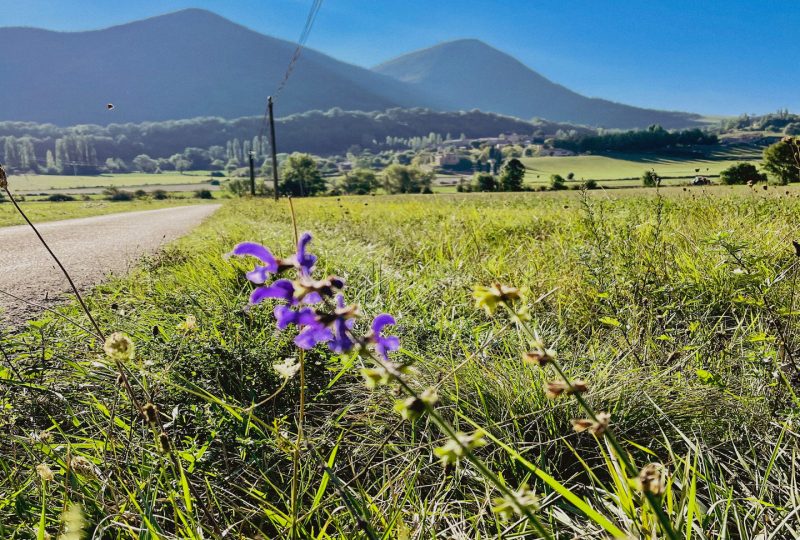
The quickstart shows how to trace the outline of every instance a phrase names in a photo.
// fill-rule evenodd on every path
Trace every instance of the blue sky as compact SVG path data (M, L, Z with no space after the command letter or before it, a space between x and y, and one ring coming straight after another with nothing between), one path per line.
M601 97L635 105L713 114L765 113L784 107L800 113L800 3L796 0L638 0L575 0L559 2L532 0L325 0L307 46L366 68L401 54L447 40L473 36L507 52L554 81L587 95ZM67 31L99 28L189 7L203 7L261 32L296 41L312 0L0 0L1 25L8 26L33 26Z

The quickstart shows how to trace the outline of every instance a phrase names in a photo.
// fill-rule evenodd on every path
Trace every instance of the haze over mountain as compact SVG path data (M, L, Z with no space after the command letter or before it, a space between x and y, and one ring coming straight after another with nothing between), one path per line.
M260 34L205 10L191 9L96 31L64 33L30 28L0 28L0 70L5 82L0 87L0 120L20 120L60 124L141 122L208 116L231 118L257 114L264 110L266 96L275 90L295 49L295 44ZM659 123L669 128L692 125L695 115L642 109L581 96L542 77L508 55L475 40L461 40L410 53L370 70L345 63L312 49L305 49L275 107L280 116L317 109L382 110L394 107L423 107L441 110L483 110L526 118L539 117L553 120L625 128ZM114 110L106 111L106 103L114 103Z

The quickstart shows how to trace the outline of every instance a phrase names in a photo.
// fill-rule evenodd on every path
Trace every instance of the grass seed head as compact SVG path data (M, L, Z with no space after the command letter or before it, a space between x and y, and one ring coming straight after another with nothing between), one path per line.
M450 439L441 447L434 448L434 453L441 461L444 466L454 465L464 457L468 452L485 445L484 434L482 431L477 431L471 434L461 433L457 433L457 439Z
M188 334L194 332L197 328L197 318L193 315L187 315L185 320L177 326L177 329L184 334Z
M46 463L42 463L36 466L36 471L40 478L45 482L49 482L54 480L54 473Z
M610 423L611 415L606 412L600 412L596 414L596 420L588 418L578 419L572 420L574 430L579 433L586 431L598 436L602 435L607 429Z
M142 411L144 415L147 422L152 425L156 424L158 419L158 410L156 406L152 403L147 403L142 407Z
M104 350L109 357L115 360L123 361L132 360L135 355L135 348L133 342L130 337L123 333L119 332L115 332L108 337L104 346Z
M641 469L637 479L638 487L643 493L648 493L659 496L664 494L666 490L666 471L663 465L659 463L650 463Z
M554 361L555 357L554 352L549 350L540 350L523 353L523 362L531 364L540 367L544 367Z
M513 491L513 495L506 495L493 499L494 505L492 509L500 518L507 521L512 519L516 515L522 514L523 508L533 512L539 508L539 500L533 491L530 490L527 484L522 484L518 490Z
M486 286L478 285L473 288L473 298L475 299L477 308L483 308L489 316L493 316L498 307L502 304L510 306L521 299L521 292L516 288L496 283L490 286Z

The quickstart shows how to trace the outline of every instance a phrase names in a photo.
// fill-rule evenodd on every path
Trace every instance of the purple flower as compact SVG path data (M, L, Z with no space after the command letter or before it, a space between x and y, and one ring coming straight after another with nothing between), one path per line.
M296 254L294 256L294 262L302 276L310 276L318 257L307 252L307 246L312 239L311 233L305 232L301 236L298 242Z
M335 353L340 354L349 351L353 348L354 343L349 334L354 324L355 308L346 306L343 295L339 294L336 299L337 301L337 308L331 325L333 329L334 336L329 345L330 349Z
M282 299L287 301L288 304L293 305L298 302L294 297L294 285L290 280L284 279L280 279L268 286L257 287L251 294L250 299L250 304L255 305L268 298Z
M299 348L307 350L313 348L316 344L331 341L333 338L333 333L328 327L315 318L313 322L305 327L295 339L294 342Z
M231 254L237 256L249 256L257 258L264 263L264 266L256 266L255 269L246 274L248 280L257 284L262 284L267 280L268 274L278 273L279 265L278 261L267 248L257 243L251 242L244 242L235 246Z
M375 317L371 326L372 332L369 339L375 344L376 351L383 359L388 360L388 352L398 350L400 345L399 338L392 335L383 337L381 333L386 326L395 325L396 321L392 315L384 313Z
M292 310L289 306L280 305L275 308L274 313L277 323L277 327L280 331L286 329L289 325L294 324L300 327L305 326L312 325L317 322L316 315L312 309L308 308L303 308L297 311Z

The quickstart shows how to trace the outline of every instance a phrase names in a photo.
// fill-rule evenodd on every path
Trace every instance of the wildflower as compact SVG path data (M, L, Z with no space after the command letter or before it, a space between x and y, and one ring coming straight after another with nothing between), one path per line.
M257 287L251 294L249 302L251 305L255 305L268 298L281 299L285 300L288 304L293 305L297 303L294 297L295 292L294 285L289 279L280 279L268 286Z
M278 273L279 269L278 261L267 248L259 244L252 242L244 242L235 246L231 253L236 256L249 256L254 257L264 263L264 266L256 266L254 270L246 273L247 279L256 284L262 284L266 282L269 274Z
M193 332L197 329L197 318L193 315L187 315L185 321L179 324L177 328L180 332L187 333L187 334Z
M482 431L477 431L472 434L467 434L459 432L456 439L450 439L441 447L434 448L434 452L440 459L445 466L455 464L469 452L486 444L485 440L483 439L484 435Z
M48 482L54 480L54 473L46 463L42 463L36 466L36 471L39 476L44 482Z
M512 519L515 514L522 514L522 509L535 510L538 508L538 497L529 489L527 484L523 483L520 488L512 492L512 495L504 495L493 500L496 505L492 508L493 512L499 515L501 519L508 520Z
M277 322L277 327L280 331L286 329L289 325L294 324L301 326L305 326L313 324L316 322L316 315L312 309L308 308L303 308L297 311L291 309L287 306L283 305L278 305L274 311L274 315Z
M158 417L158 410L156 406L152 403L146 403L142 408L142 412L147 422L151 425L157 423Z
M523 353L523 361L539 367L544 367L554 361L555 357L554 351L547 349L549 350L540 350Z
M295 358L287 358L282 362L273 364L273 369L282 377L287 380L293 377L300 369L300 365Z
M295 282L295 300L302 301L307 304L315 304L321 302L323 298L332 298L336 292L344 288L344 280L336 276L330 276L326 279L322 280L313 280L308 276L301 276L299 280Z
M410 397L396 402L394 407L395 411L399 413L404 420L414 420L420 417L425 411L428 406L433 406L438 400L438 395L434 389L430 388L424 391L420 397Z
M638 488L644 493L649 493L658 496L662 495L666 490L666 472L663 466L659 463L650 463L642 468L637 479Z
M400 345L398 336L382 336L382 332L385 327L396 324L394 317L385 313L375 317L371 326L371 332L367 338L370 342L375 344L375 350L384 360L388 360L388 352L398 350Z
M602 435L607 429L610 423L611 415L606 412L600 412L595 415L595 419L590 419L588 418L572 420L574 430L579 433L586 431L598 436Z
M119 332L115 332L108 337L104 345L104 350L108 356L115 360L121 361L132 360L135 355L135 350L134 345L130 337L123 333Z
M311 234L306 232L301 237L298 243L296 254L286 259L276 258L269 249L260 244L253 242L244 242L235 246L230 255L254 257L262 262L264 266L257 266L251 271L246 274L248 280L256 284L262 284L266 282L269 274L276 274L293 267L297 268L302 276L309 276L318 258L307 252L307 246L312 238Z
M546 384L546 396L550 399L555 399L563 394L570 395L577 393L582 393L588 391L588 386L583 380L576 380L570 385L563 381L551 381Z
M473 292L473 297L476 301L476 307L484 309L490 317L493 315L500 304L510 305L521 298L520 291L516 288L496 283L489 287L479 285L474 287Z
M305 232L301 236L298 242L297 251L291 260L296 268L298 269L301 275L305 276L310 275L317 260L317 257L311 254L307 253L307 245L312 239L311 233Z
M348 334L353 325L354 319L357 315L357 309L355 305L347 306L344 303L344 299L343 295L337 295L337 307L334 313L335 317L331 324L334 332L334 337L330 341L329 346L332 351L339 354L349 351L353 348L354 343Z

